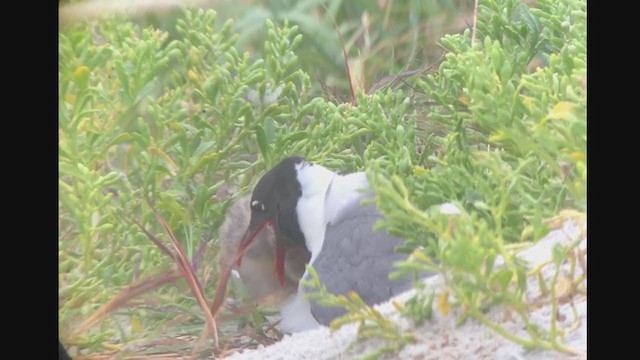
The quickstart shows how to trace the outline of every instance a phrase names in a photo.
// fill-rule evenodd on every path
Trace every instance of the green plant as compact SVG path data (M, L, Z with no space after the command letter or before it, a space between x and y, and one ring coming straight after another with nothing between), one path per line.
M276 27L267 20L268 38L264 45L264 59L251 60L248 53L240 54L233 45L236 36L230 33L231 21L217 29L214 11L187 11L176 23L179 39L169 40L167 34L152 28L144 29L114 17L95 23L73 24L60 32L59 142L60 234L59 241L61 324L63 338L94 350L113 346L108 343L136 340L158 331L167 317L157 306L151 306L142 317L124 316L131 331L117 331L119 321L114 316L100 323L103 329L75 334L72 330L74 324L98 310L122 288L172 262L135 224L135 219L161 242L167 243L166 235L143 200L147 197L181 242L187 259L194 263L201 257L213 259L219 245L214 234L232 197L217 194L230 187L245 191L251 187L259 174L287 155L300 155L344 171L364 168L366 157L376 157L385 152L385 146L371 141L379 136L388 137L389 143L409 151L403 143L412 133L411 127L403 129L410 104L401 91L360 97L361 105L333 104L321 98L309 98L310 78L296 66L297 57L293 51L300 42L295 26ZM193 298L185 297L181 290L186 284L181 282L157 293L162 302L180 310L174 314L203 320ZM210 297L214 286L205 281L217 277L215 262L210 260L197 270Z
M270 24L271 43L266 44L266 61L250 61L248 54L240 54L232 47L235 37L229 33L231 21L215 32L215 12L187 11L176 24L181 40L168 41L167 34L151 29L143 29L120 19L107 19L94 24L74 24L60 33L60 96L59 100L60 156L60 238L59 242L61 321L62 335L95 349L108 338L135 339L143 334L139 331L125 334L110 330L73 335L71 324L86 316L116 294L117 289L171 261L155 247L132 221L137 219L155 234L163 232L142 199L148 197L183 243L188 258L195 263L204 244L209 243L208 259L214 258L218 245L214 235L230 198L216 198L216 193L228 185L246 188L269 161L252 164L248 159L265 143L256 146L256 128L273 132L274 119L296 112L299 106L298 93L303 98L309 81L304 73L290 69L296 58L291 51L297 44L288 37L292 29L277 29ZM174 304L191 316L199 316L192 299L183 296L178 288L170 288L159 294L164 304ZM215 261L209 260L198 270L207 278L216 271ZM162 322L146 317L141 327L153 332ZM265 101L258 103L250 97L252 91ZM161 316L161 311L152 308L151 312ZM279 94L270 99L275 88Z
M447 52L437 72L368 94L358 91L357 106L319 98L306 69L309 45L283 17L282 27L266 21L266 39L254 55L239 50L233 22L218 23L214 11L187 10L175 21L175 36L116 17L62 27L59 37L59 228L60 326L62 338L89 352L121 348L123 344L169 335L197 337L205 320L193 297L185 296L186 285L183 280L149 294L140 294L136 305L112 314L85 333L73 334L72 329L127 287L165 271L171 261L131 220L135 219L164 243L169 243L163 230L143 200L147 196L176 235L210 299L218 275L214 260L219 244L215 234L230 201L253 186L258 176L285 156L300 155L338 171L366 170L385 218L377 226L406 239L405 251L415 254L397 268L402 272L438 271L446 277L449 297L439 299L461 307L465 313L522 345L572 351L561 344L559 328L544 334L528 321L527 306L522 297L527 273L511 252L518 243L537 241L549 231L548 219L559 217L564 209L574 209L582 217L586 208L586 3L580 0L539 0L534 9L514 0L487 0L480 3L477 42L471 46L470 31L444 37L440 42ZM387 320L367 308L355 297L333 300L351 309L352 320L362 323L361 336L393 335L383 350L396 351L410 339ZM482 310L497 303L512 307L529 326L529 338L513 338L482 316ZM428 318L433 296L418 296L405 306L405 314L419 320ZM326 5L340 25L352 10L339 10L340 1ZM222 324L221 347L234 345L233 327ZM457 215L440 214L439 205L446 202L456 203L462 211ZM555 263L573 259L573 249L558 250ZM264 335L270 327L255 318L247 320ZM359 37L349 25L340 29L346 39ZM381 9L392 15L398 7L391 2ZM506 260L502 268L493 266L498 254ZM532 61L541 61L542 68L530 70ZM387 65L390 73L401 70L401 65ZM177 278L173 272L154 285ZM373 22L385 29L384 19L379 16ZM398 10L402 17L415 5ZM333 25L324 25L323 32L331 34ZM183 355L186 347L172 348ZM403 53L413 51L405 43Z
M504 336L527 347L541 347L574 353L556 340L557 333L540 334L529 320L525 301L526 271L509 249L511 243L538 240L549 231L546 221L566 209L586 210L586 5L584 1L538 1L535 10L517 1L488 1L481 2L478 23L479 42L471 47L469 34L445 36L441 43L449 50L437 73L418 80L418 86L437 103L426 116L428 120L439 125L445 135L432 141L442 144L442 151L422 159L416 154L406 158L402 168L397 161L379 160L368 171L377 196L377 204L386 217L379 225L393 234L406 237L408 246L424 246L424 255L434 256L441 262L436 266L427 266L415 256L400 266L403 270L422 271L436 269L446 277L454 302L465 310L463 317L470 315ZM515 310L527 325L529 338L517 338L483 317L481 309L493 304L502 304ZM464 212L453 217L426 210L448 201L459 202ZM529 72L528 65L538 55L549 65ZM499 254L505 261L505 267L497 268L493 264ZM407 172L407 162L414 167Z
M411 116L405 125L409 131L399 144L424 146L436 151L405 151L383 135L374 142L385 149L368 158L366 169L377 197L376 203L385 216L376 226L406 239L406 250L421 247L408 260L398 265L400 275L409 272L439 272L445 277L448 291L440 301L463 308L462 321L471 316L503 336L528 348L549 348L565 352L578 352L563 345L556 330L555 311L551 323L551 329L542 329L530 321L525 298L527 271L512 251L516 243L537 241L550 230L546 222L566 209L586 210L586 6L584 1L539 1L533 10L517 0L487 1L481 2L478 23L479 42L471 46L470 31L457 35L447 35L440 41L448 51L436 74L421 78L416 85L424 92L414 108L432 100L424 116ZM485 308L499 304L513 309L527 325L528 337L517 337L482 315ZM418 309L431 308L432 298L418 293L404 312L420 321L424 316ZM438 206L446 202L457 202L462 210L458 215L442 214ZM554 260L557 270L550 287L555 287L560 264L567 260L566 251L555 251ZM529 66L536 56L549 65L530 71ZM338 305L337 299L319 295L319 299ZM500 255L506 264L497 268L494 262ZM557 300L552 292L550 301L555 308ZM361 307L351 313L361 313L366 310ZM431 131L425 135L424 127ZM389 337L391 343L400 344Z
M342 55L343 48L338 36L343 38L353 82L356 88L366 90L384 76L418 68L425 64L433 63L440 56L441 50L435 42L444 34L458 32L466 26L458 17L471 9L473 3L456 0L434 1L381 1L375 2L367 0L346 1L340 0L303 0L299 1L265 0L234 3L230 5L220 4L217 9L224 15L236 19L232 30L240 32L238 46L258 48L266 38L261 25L267 19L280 22L287 20L298 27L305 40L297 52L306 72L311 76L313 94L324 93L325 97L332 96L338 102L349 102L349 81L345 81L346 65Z

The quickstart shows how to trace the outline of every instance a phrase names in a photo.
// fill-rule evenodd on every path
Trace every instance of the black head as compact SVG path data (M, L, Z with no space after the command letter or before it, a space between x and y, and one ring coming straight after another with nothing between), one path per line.
M268 226L272 227L276 236L276 248L275 271L282 283L284 279L284 247L288 245L298 245L305 246L305 238L299 226L296 211L296 205L302 193L300 184L297 179L296 165L305 162L301 157L290 157L283 160L263 175L255 187L250 201L251 213L251 219L247 230L241 242L239 251L244 251L250 244L258 233Z

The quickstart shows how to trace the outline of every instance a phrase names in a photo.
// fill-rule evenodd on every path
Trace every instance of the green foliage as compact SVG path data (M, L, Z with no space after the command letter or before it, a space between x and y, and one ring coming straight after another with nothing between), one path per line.
M442 144L443 150L420 160L415 152L401 161L377 160L374 166L368 168L371 181L377 195L377 203L386 217L379 225L393 234L406 237L409 246L424 246L424 255L434 255L439 260L438 269L445 276L452 291L453 301L469 313L479 318L481 309L488 305L501 304L511 307L529 324L525 303L526 275L524 265L518 263L509 249L508 243L538 240L549 231L546 221L568 208L586 211L586 45L585 2L568 0L560 2L540 1L534 10L515 0L494 1L481 2L477 37L482 40L471 47L469 30L461 35L446 36L441 40L448 52L437 73L418 80L418 86L437 103L426 116L428 120L439 125L444 135L436 142ZM511 339L527 346L553 347L565 351L557 344L554 334L546 339L530 329L531 339ZM432 209L447 200L460 204L463 210L459 215L444 215ZM406 270L431 270L414 257L400 266ZM529 72L528 65L537 55L549 65ZM505 266L497 269L493 263L499 254L505 259ZM407 161L413 168L413 174L406 173Z
M74 308L81 304L80 312L85 315L112 296L117 288L128 284L138 273L153 270L167 261L132 223L131 218L140 218L158 233L162 232L141 200L144 195L149 197L185 243L186 252L192 259L201 241L209 242L221 222L226 202L211 200L224 185L243 186L266 166L256 169L243 156L256 153L255 130L267 117L297 109L298 101L290 93L303 94L309 79L302 73L287 70L296 61L288 37L290 29L276 31L272 24L267 61L248 62L248 54L239 55L233 46L235 36L230 35L230 21L215 33L215 12L190 11L176 24L182 39L168 42L166 34L152 29L141 29L132 24L112 19L93 24L74 25L60 33L60 95L59 116L60 138L60 212L61 234L59 259L61 266L61 325L79 315ZM255 105L244 98L252 88L262 94L278 87L286 98L274 106ZM95 294L97 285L105 291L97 303L83 302ZM72 268L82 260L82 268Z
M404 308L401 309L402 314L414 320L417 326L421 326L425 320L431 320L433 313L433 305L434 293L427 295L421 292L417 294L406 302Z
M341 34L351 65L352 74L366 89L383 76L419 67L424 64L433 63L441 54L436 42L444 34L458 31L465 26L464 22L454 25L454 18L472 9L472 2L459 0L427 1L313 0L288 1L284 0L260 1L224 3L216 4L216 9L226 16L236 19L232 29L240 33L238 46L256 48L267 38L262 25L266 19L280 22L287 21L298 26L305 39L297 52L306 71L313 80L313 92L327 91L344 101L348 101L349 85L345 78L346 73L341 44L337 30Z
M308 98L309 77L297 67L294 49L301 42L295 26L277 27L267 20L268 39L264 44L265 58L253 61L247 53L240 54L234 45L235 35L230 34L231 22L227 22L217 31L214 11L187 11L176 23L179 39L169 40L167 34L152 28L142 29L132 23L113 18L90 24L73 24L60 33L59 163L60 219L59 261L61 265L60 317L63 330L73 322L86 317L123 287L139 276L166 266L168 260L131 221L137 219L161 239L167 240L143 199L148 197L182 242L188 257L193 259L203 243L210 245L210 259L219 247L215 234L230 198L217 195L229 188L248 191L261 173L286 156L300 155L340 170L364 169L365 160L386 153L389 146L400 147L406 153L412 147L404 145L413 133L413 120L405 118L410 106L402 92L360 97L360 106L330 103L321 98ZM87 333L74 340L95 347L106 339L103 333ZM180 291L174 288L166 291L183 310L195 304L193 299L179 298ZM201 272L215 274L215 263L208 260ZM108 330L110 337L122 339L123 334ZM371 141L384 136L385 142ZM205 287L211 293L214 285ZM192 316L198 316L194 306Z
M515 0L481 1L476 41L472 46L469 31L440 39L448 53L436 73L416 80L414 86L357 95L357 105L335 103L313 95L308 46L299 33L312 38L308 19L262 15L283 21L266 21L265 38L255 56L239 50L238 23L228 21L220 24L214 11L188 10L175 21L175 37L152 27L143 28L119 17L62 27L59 37L59 202L60 326L63 337L73 337L70 329L142 274L156 273L170 262L130 220L137 219L161 239L167 240L142 198L148 197L172 228L192 260L205 243L208 257L197 273L217 275L213 257L219 247L216 233L231 198L224 191L249 191L260 174L286 156L300 155L338 171L366 170L385 218L377 226L406 239L405 251L414 253L397 268L400 273L438 271L446 277L452 304L463 307L465 315L485 321L480 310L497 303L509 306L528 322L525 300L526 272L510 251L513 243L538 240L550 230L547 220L560 215L565 208L586 212L586 3L580 0L539 0L535 9ZM109 326L73 338L73 342L94 350L135 339L156 331L164 322L185 313L203 323L195 300L185 296L185 283L158 291L158 301L173 309L147 309L111 317ZM386 350L396 351L409 341L393 323L366 307L358 297L323 296L352 311L344 319L361 323L360 335L391 339ZM353 11L395 11L417 22L427 6L412 2L406 7L377 8L358 1L346 10L338 0L326 4L339 23ZM433 296L420 295L406 304L404 313L419 321L430 318ZM511 339L528 346L562 348L556 337L530 331L531 339ZM328 38L332 28L325 24L314 41L332 47L339 43ZM460 214L442 214L439 206L447 201L459 205ZM372 20L379 29L388 29L380 15ZM504 267L493 266L498 254L505 259ZM415 19L405 10L420 8ZM209 295L215 284L203 285ZM344 35L357 28L347 24ZM530 71L532 61L542 65ZM297 6L320 6L309 2Z

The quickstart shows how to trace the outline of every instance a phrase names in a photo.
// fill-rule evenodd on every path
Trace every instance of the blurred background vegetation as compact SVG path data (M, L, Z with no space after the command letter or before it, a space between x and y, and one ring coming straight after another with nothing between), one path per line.
M292 1L285 0L253 1L248 0L234 1L189 1L185 4L195 4L204 9L213 9L218 13L219 25L229 18L234 20L231 31L238 34L236 46L241 51L249 51L253 59L261 58L263 45L267 35L264 26L266 18L276 22L287 20L293 25L298 25L303 40L296 53L299 58L300 67L311 76L314 91L329 96L338 97L340 101L349 100L349 92L342 46L338 33L342 36L354 80L359 87L368 89L377 81L385 76L419 68L426 64L433 64L443 53L437 42L443 34L458 33L471 26L473 1L464 0L410 1L379 0L373 1L314 0ZM63 4L80 4L85 6L63 10L61 17L62 24L89 16L96 17L104 15L104 9L136 14L132 19L141 26L152 26L168 33L171 40L179 37L174 26L182 11L172 1L140 2L112 0L114 1L62 1ZM122 4L117 7L108 3Z
M569 209L586 212L586 4L579 0L525 2L510 0L481 1L475 46L470 45L474 1L363 0L241 1L63 1L60 6L59 65L59 327L61 339L78 358L154 356L211 355L200 336L205 318L172 260L133 223L137 220L167 245L171 242L144 199L158 210L177 236L210 301L217 280L218 228L230 203L253 186L258 176L286 155L301 155L338 171L367 170L386 218L380 226L407 239L407 252L418 247L442 261L438 271L453 271L460 281L454 291L465 307L474 309L507 300L513 305L521 303L523 267L515 263L506 271L490 272L497 254L508 257L507 244L536 241L550 231L549 221ZM221 345L217 355L276 341L280 336L269 321L270 309L255 309L240 287L232 289L229 305L220 317ZM465 209L455 236L430 208L449 200ZM503 285L497 297L487 292L484 282ZM403 268L426 270L417 259ZM444 236L452 242L437 243Z

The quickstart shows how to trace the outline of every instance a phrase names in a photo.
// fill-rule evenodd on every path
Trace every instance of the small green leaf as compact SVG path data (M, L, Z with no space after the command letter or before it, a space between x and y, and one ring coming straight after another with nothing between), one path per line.
M179 203L174 197L166 193L160 193L159 196L160 200L158 203L158 208L168 211L172 215L176 217L181 220L185 225L190 223L188 216L184 210L184 206Z
M290 142L294 143L300 140L305 139L308 135L306 131L297 131L299 132L295 132L288 135L284 138L284 142Z
M271 117L267 117L264 122L264 128L267 144L268 145L270 146L274 141L276 137L277 127L275 122L273 118Z
M123 64L121 60L119 60L114 61L114 62L116 73L123 91L122 93L125 97L125 101L129 101L130 97L129 78Z
M553 261L556 266L557 267L561 267L560 266L564 260L566 255L563 246L560 244L555 244L555 245L552 250L552 257Z
M88 67L86 66L79 66L74 72L74 81L75 83L78 88L84 90L87 86L89 81L90 71Z
M259 125L256 128L256 138L258 146L267 165L270 165L269 149L266 132L263 126Z
M498 269L491 277L491 279L492 283L497 284L500 288L501 291L506 291L508 286L510 282L513 277L513 273L511 270L507 269Z

